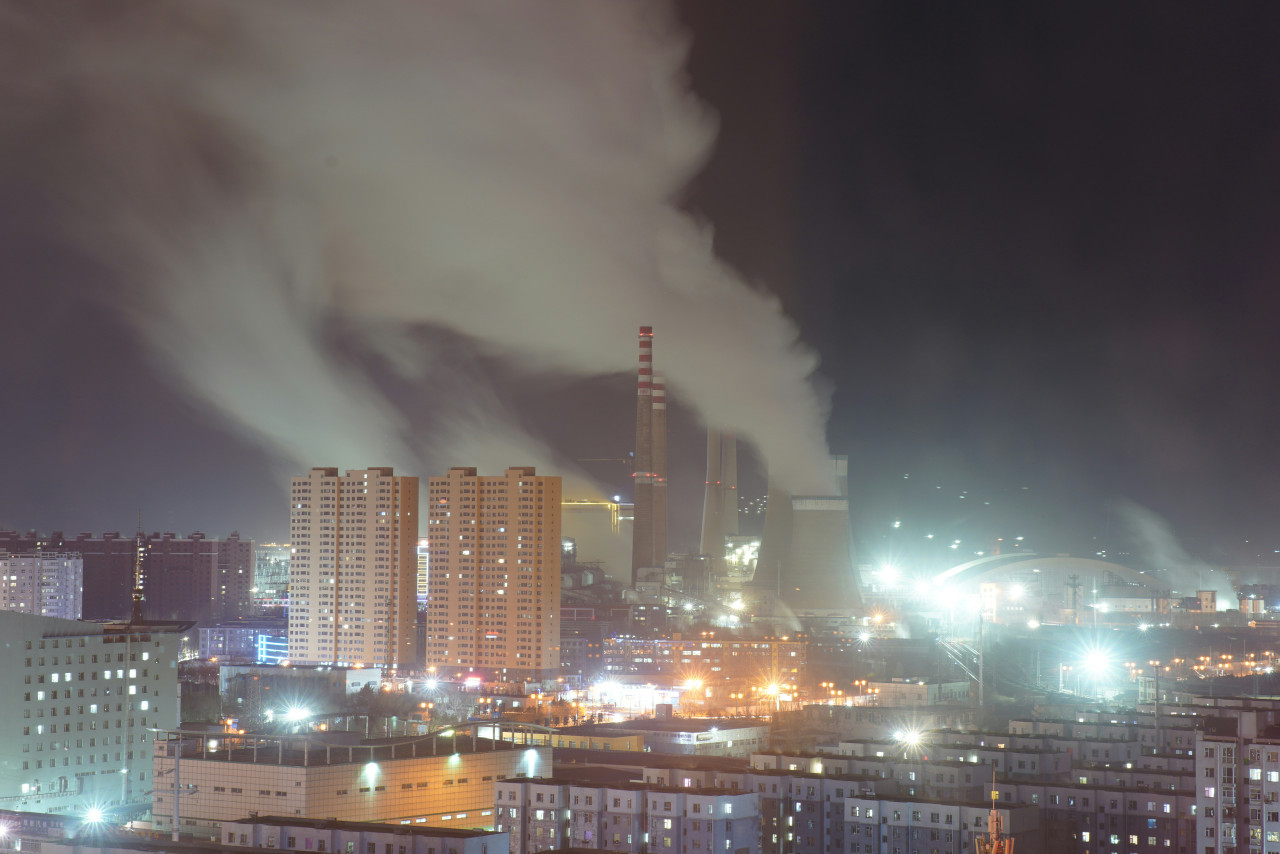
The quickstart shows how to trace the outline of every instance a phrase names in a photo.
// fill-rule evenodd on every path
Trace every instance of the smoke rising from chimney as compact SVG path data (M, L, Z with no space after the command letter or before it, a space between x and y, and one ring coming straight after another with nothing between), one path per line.
M687 41L666 4L591 2L344 3L307 0L86 3L9 5L0 16L5 111L0 120L0 160L11 181L29 181L54 232L105 268L99 299L125 310L163 371L183 389L278 456L300 466L390 464L412 472L423 461L472 464L494 446L507 456L491 465L533 464L554 471L551 455L482 394L462 408L435 389L456 386L457 353L420 351L420 342L445 329L477 354L539 372L584 376L631 371L635 325L651 322L662 337L664 370L676 398L756 444L774 477L798 494L826 491L825 399L810 380L817 362L771 295L751 286L714 257L707 226L678 209L679 194L709 156L715 120L690 92L683 68ZM388 376L430 396L445 425L425 444L387 390Z

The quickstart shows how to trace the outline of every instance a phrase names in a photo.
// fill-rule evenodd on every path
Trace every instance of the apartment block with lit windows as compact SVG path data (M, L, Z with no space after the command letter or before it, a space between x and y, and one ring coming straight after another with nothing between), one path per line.
M98 809L112 817L138 814L150 803L153 730L177 726L180 718L177 667L185 637L189 639L193 623L110 623L84 622L0 611L0 647L6 655L6 691L0 693L0 797L6 809L82 817L87 809Z
M503 779L495 784L495 829L510 832L512 854L528 854L560 848L596 849L604 851L661 854L699 853L706 854L759 854L762 821L756 792L715 789L681 788L634 783L597 785L572 779L542 778Z
M554 678L559 668L559 610L561 555L561 477L537 475L532 467L514 467L497 476L479 476L475 468L454 467L444 476L429 479L426 537L430 548L429 601L426 616L426 664L441 673L468 671L499 680L540 680Z
M313 468L308 474L291 480L291 545L289 593L289 656L293 663L363 665L393 668L411 666L415 634L418 521L418 478L395 476L391 467L350 470L340 476L337 468Z

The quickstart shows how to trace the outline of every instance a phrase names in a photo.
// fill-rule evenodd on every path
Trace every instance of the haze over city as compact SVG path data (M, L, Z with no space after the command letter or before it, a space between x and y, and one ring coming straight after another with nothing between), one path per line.
M649 0L272 0L0 0L0 277L6 284L0 557L0 850L51 854L234 854L243 848L354 854L713 854L1280 854L1280 463L1274 450L1280 143L1280 6Z

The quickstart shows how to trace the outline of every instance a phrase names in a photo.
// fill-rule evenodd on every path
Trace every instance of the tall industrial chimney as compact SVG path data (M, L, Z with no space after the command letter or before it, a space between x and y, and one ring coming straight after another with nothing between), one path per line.
M699 552L715 559L724 558L724 510L722 460L722 434L717 429L709 428L707 434L707 463L703 518Z
M653 522L652 373L652 327L643 326L639 328L639 358L637 380L637 410L634 485L634 512L631 580L633 587L638 580L639 570L653 565Z
M737 483L737 453L736 434L727 431L722 433L721 448L722 493L724 505L722 520L724 536L735 536L739 534L739 514Z
M652 423L653 517L653 536L652 557L657 565L664 565L668 553L667 478L667 416L664 378L655 374L653 378L652 396L653 400Z

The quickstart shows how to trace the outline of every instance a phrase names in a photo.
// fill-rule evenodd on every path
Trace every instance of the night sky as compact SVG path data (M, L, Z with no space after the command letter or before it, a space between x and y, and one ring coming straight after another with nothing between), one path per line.
M775 291L818 355L832 410L828 436L833 452L849 454L855 526L867 558L927 533L964 539L961 557L1017 534L1046 551L1124 551L1127 536L1115 502L1132 501L1166 518L1190 551L1214 563L1279 563L1275 369L1278 360L1280 161L1280 7L1139 4L688 3L679 8L692 34L691 85L720 115L715 157L687 193L686 206L715 224L717 251L750 279ZM119 316L104 306L96 270L42 230L40 176L5 163L0 149L0 280L5 283L4 427L0 527L80 530L131 529L140 507L148 529L283 537L288 469L233 433L158 377ZM506 383L515 412L571 459L623 457L631 448L631 377ZM673 547L692 543L700 504L702 435L687 411L673 413ZM762 479L744 462L743 496L761 493ZM589 464L596 476L625 485L619 466Z

